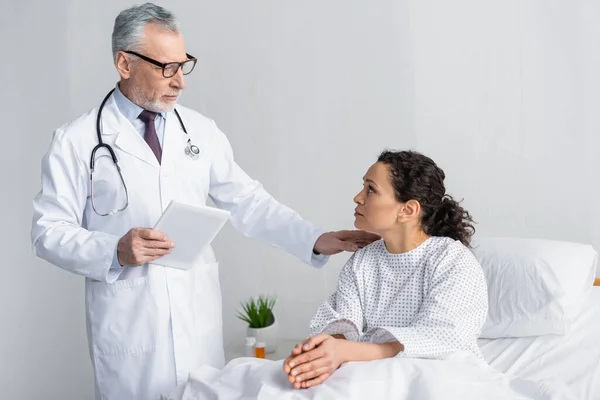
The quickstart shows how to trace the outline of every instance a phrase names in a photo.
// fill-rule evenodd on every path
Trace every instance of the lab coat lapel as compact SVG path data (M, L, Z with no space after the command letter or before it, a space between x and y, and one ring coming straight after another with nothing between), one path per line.
M178 160L185 156L185 146L187 142L187 135L183 130L174 112L169 112L167 115L165 125L165 131L163 139L162 166L165 167L172 167L174 168Z
M158 161L150 148L133 126L119 111L112 95L111 98L108 100L102 113L102 131L105 136L116 135L114 143L116 147L129 154L157 168L160 168Z
M162 147L161 176L167 179L170 176L175 176L178 164L184 156L184 146L187 136L182 129L176 116L172 111L166 114L165 128ZM178 187L181 183L180 179L176 179L169 185L161 185L161 200L163 211L171 201L178 197L179 190Z

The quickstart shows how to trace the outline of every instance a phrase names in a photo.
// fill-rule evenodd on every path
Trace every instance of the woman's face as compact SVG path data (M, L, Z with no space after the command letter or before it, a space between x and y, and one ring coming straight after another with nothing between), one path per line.
M387 165L380 163L374 163L368 170L363 179L363 189L355 196L354 201L357 205L355 211L355 227L359 229L379 234L379 235L395 227L398 222L398 216L402 212L403 204L397 201L394 193L394 189L390 180L390 171Z

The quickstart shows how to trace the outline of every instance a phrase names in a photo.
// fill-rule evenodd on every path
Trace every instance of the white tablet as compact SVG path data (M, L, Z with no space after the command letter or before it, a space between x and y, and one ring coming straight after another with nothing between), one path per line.
M194 266L205 247L210 244L230 217L230 212L207 206L193 206L172 200L153 228L165 234L169 240L173 241L175 245L168 254L151 263L169 267L183 269L188 269Z

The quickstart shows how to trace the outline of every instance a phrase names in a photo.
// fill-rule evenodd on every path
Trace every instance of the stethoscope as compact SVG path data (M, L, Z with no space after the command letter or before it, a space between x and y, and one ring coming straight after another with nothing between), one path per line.
M101 114L105 104L114 91L116 89L112 89L105 97L102 102L98 111L96 127L98 143L92 150L90 161L90 180L91 184L90 191L91 201L92 207L95 213L102 216L114 215L123 211L128 207L129 201L128 191L118 163L118 160L114 151L110 145L103 142L101 135ZM118 209L114 209L106 213L101 213L97 211L94 200L93 191L93 181L95 158L96 151L101 148L105 148L109 153L117 170L125 191L125 205ZM174 108L174 112L178 119L181 127L185 134L188 135L187 143L185 149L185 153L191 160L198 160L200 151L196 145L192 144L191 140L183 122L177 110Z

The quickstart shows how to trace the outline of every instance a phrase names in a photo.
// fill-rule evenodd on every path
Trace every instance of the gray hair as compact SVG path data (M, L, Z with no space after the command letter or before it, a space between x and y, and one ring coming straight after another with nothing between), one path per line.
M147 24L157 24L162 28L171 31L175 33L179 33L179 24L173 13L159 6L152 3L144 3L146 4L131 7L122 11L116 18L112 35L112 42L113 62L118 52L123 51L135 50L139 45L144 35L144 29Z

